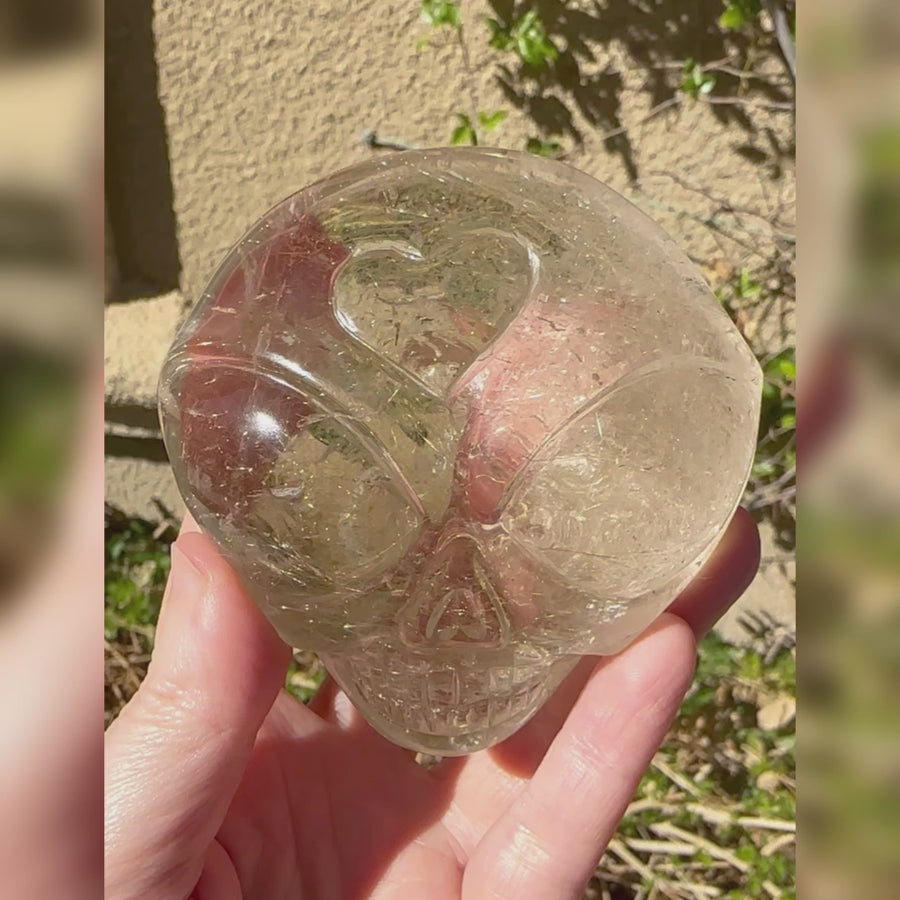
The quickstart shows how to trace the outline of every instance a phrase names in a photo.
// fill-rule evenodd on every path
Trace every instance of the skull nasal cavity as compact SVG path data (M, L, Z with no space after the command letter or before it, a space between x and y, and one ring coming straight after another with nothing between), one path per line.
M404 642L412 646L471 646L496 648L505 644L509 636L509 622L500 596L489 578L482 555L471 538L459 537L439 551L435 563L415 586L410 600L401 613L400 629Z

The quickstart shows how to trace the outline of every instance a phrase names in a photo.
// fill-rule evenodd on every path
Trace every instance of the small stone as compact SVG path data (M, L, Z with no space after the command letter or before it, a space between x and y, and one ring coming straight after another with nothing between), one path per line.
M765 731L775 731L786 727L794 721L796 713L796 702L794 698L788 695L781 695L775 699L768 702L759 709L757 715L757 725Z
M778 789L781 783L781 779L779 775L772 771L768 770L763 772L757 777L756 784L758 788L770 794L774 794Z

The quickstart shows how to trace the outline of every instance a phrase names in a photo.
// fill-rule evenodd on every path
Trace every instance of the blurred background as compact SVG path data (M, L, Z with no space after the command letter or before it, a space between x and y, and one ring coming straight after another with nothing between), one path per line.
M102 146L100 135L102 104L98 96L100 11L92 0L68 2L5 0L0 5L0 400L0 592L12 587L19 574L33 563L52 517L53 500L59 489L74 428L73 411L89 346L99 349L98 330L101 305L96 301L100 236L90 233L90 218L99 223Z
M799 264L802 293L800 358L802 511L798 520L803 566L798 595L803 628L802 802L804 855L801 883L805 894L825 900L853 893L878 899L897 896L900 873L900 500L900 6L888 0L865 0L851 5L830 0L809 5L801 17L801 100L798 111L803 235Z
M5 897L101 896L102 734L100 597L102 589L100 499L102 476L100 371L102 331L102 8L96 0L0 0L0 723L0 867Z

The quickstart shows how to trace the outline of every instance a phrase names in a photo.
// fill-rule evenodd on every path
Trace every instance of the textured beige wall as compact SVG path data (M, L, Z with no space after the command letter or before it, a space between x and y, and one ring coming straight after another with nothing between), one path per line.
M107 307L107 430L110 437L109 499L131 512L150 515L155 497L174 510L178 499L157 440L148 429L155 417L154 389L159 363L178 323L233 242L271 205L314 180L377 153L361 142L365 129L421 147L447 144L456 111L507 109L511 114L491 136L496 145L520 149L540 131L535 121L511 102L496 81L500 64L515 59L488 48L483 17L491 11L487 0L461 0L470 60L467 68L452 31L435 32L419 20L419 0L119 0L107 6L107 173L109 211L122 282L112 291L116 299L154 298ZM759 209L768 218L782 208L780 227L792 231L794 185L790 158L776 180L760 160L775 143L791 145L791 118L757 93L727 108L685 101L647 118L667 92L659 82L677 83L681 58L718 59L726 54L726 40L714 25L721 0L608 0L605 9L590 2L547 0L545 7L562 12L572 41L582 41L596 59L579 54L580 72L553 91L562 102L543 111L568 116L584 143L563 135L567 161L630 196L702 264L711 278L723 278L771 247L766 220L742 214L745 231L739 244L698 221L711 215L730 220L728 205ZM773 331L768 340L775 350L784 338ZM431 33L430 47L416 48ZM772 74L783 75L775 59Z
M493 78L502 55L488 48L481 17L490 11L484 0L463 1L473 74L466 74L458 47L447 30L418 52L415 44L430 29L419 21L417 0L336 3L332 0L215 0L188 3L181 0L156 0L154 27L159 73L159 91L167 128L184 296L193 301L225 252L252 221L283 196L332 171L373 155L359 140L365 128L421 146L446 145L456 110L512 108ZM645 62L709 51L709 28L719 4L684 0L643 6L620 0L584 22L592 31L622 36L621 40L595 42L597 62L582 69L582 81L603 70L622 73L621 106L647 211L698 257L709 259L742 252L736 246L724 247L702 225L665 207L706 215L716 205L694 191L694 186L736 204L768 209L785 204L789 217L793 186L790 172L773 182L735 149L749 140L744 128L722 125L708 105L687 103L643 122L654 103ZM624 192L633 190L622 158L604 148L603 125L593 129L576 110L575 120L585 133L584 146L569 153L568 161ZM524 113L515 110L495 133L497 145L519 148L537 129ZM788 141L790 117L750 106L760 140L766 127ZM672 174L689 186L675 184Z

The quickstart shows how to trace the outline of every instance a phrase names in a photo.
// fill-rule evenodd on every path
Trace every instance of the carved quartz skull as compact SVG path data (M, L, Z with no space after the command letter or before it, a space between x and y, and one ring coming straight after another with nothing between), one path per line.
M161 374L160 407L167 448L187 506L242 577L250 593L287 643L319 652L329 671L373 727L398 744L439 755L481 749L510 735L535 712L581 655L617 653L662 611L707 558L739 500L753 458L762 376L749 349L691 263L659 228L615 192L564 164L508 151L456 149L399 153L351 168L295 194L276 206L232 249L177 337Z

